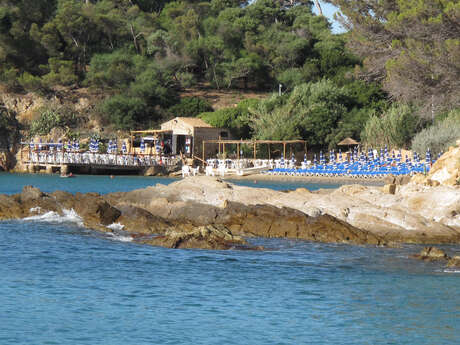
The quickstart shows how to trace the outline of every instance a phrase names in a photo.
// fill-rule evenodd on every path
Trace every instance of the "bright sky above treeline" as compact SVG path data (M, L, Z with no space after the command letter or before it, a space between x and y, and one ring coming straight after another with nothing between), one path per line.
M345 32L345 29L335 20L334 19L334 14L339 11L339 9L331 4L323 3L322 1L321 6L324 15L329 19L332 24L332 29L333 33L341 33ZM313 12L317 14L318 14L318 12L316 6L313 6Z

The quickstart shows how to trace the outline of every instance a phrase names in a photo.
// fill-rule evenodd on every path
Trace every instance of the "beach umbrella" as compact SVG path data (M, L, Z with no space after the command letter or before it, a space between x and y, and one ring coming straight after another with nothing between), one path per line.
M107 153L111 154L113 150L113 144L111 139L110 138L107 149Z
M306 165L307 163L307 156L305 152L304 157L304 161L303 161Z
M57 148L60 152L61 151L63 146L62 141L60 138L58 141Z
M123 141L121 151L122 149L122 153L125 154L127 153L127 149L125 141Z
M284 162L285 164L284 160L284 156L285 155L281 154L280 165L283 166L284 166Z
M428 149L426 152L426 156L425 158L426 164L431 164L431 152L429 148Z
M142 139L140 145L140 149L141 153L145 153L145 144L144 139Z
M33 140L32 140L29 145L30 149L30 150L34 150L35 145L34 144Z
M113 142L112 147L112 153L113 153L117 154L118 148L117 142L116 138Z
M97 152L99 151L99 140L95 140L94 145L94 151Z
M339 151L339 156L338 154L339 161L342 161L342 152L340 148Z

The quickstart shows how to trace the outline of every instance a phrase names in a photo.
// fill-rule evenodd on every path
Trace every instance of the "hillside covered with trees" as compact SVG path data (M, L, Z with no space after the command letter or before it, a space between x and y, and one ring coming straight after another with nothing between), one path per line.
M305 138L316 148L332 147L347 135L377 145L409 147L417 133L425 137L417 139L422 148L431 144L426 133L434 128L443 131L442 121L451 121L449 138L460 135L459 115L460 93L460 3L453 0L328 0L340 9L339 19L348 32L334 35L327 18L313 14L313 1L243 0L179 0L0 0L0 78L6 92L33 93L49 96L63 89L85 88L101 96L91 115L114 130L152 127L173 116L199 116L212 124L231 128L235 136L244 138L279 139ZM181 97L183 90L203 86L223 90L262 91L274 95L262 100L246 100L234 107L214 110L206 100L195 97ZM31 123L25 125L33 136L55 126L74 127L83 124L69 109L45 107L38 112ZM282 84L283 95L277 95L278 84Z

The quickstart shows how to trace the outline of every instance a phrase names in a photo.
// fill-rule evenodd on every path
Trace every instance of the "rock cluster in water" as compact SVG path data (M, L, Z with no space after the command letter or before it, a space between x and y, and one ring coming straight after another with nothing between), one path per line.
M436 261L447 262L447 267L460 268L460 256L455 256L451 257L445 252L441 249L434 247L426 247L418 254L413 255L412 257L418 259L431 262Z
M279 237L326 242L381 245L396 243L460 243L460 191L458 186L427 187L414 184L397 185L393 194L380 188L357 185L344 186L332 191L311 192L304 188L286 192L238 186L212 177L190 177L166 186L160 185L139 190L101 195L96 193L74 194L58 191L48 194L32 187L25 187L22 193L14 195L0 195L0 219L24 218L52 211L60 214L72 209L77 213L86 227L103 231L114 231L113 224L132 234L137 242L174 248L204 248L209 249L252 248L244 239L248 237Z

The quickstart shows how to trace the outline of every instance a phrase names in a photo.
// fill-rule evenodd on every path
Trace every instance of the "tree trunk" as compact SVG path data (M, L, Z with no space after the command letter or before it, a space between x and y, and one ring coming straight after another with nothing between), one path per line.
M323 16L323 14L320 4L319 0L314 0L316 6L319 14L321 16Z

